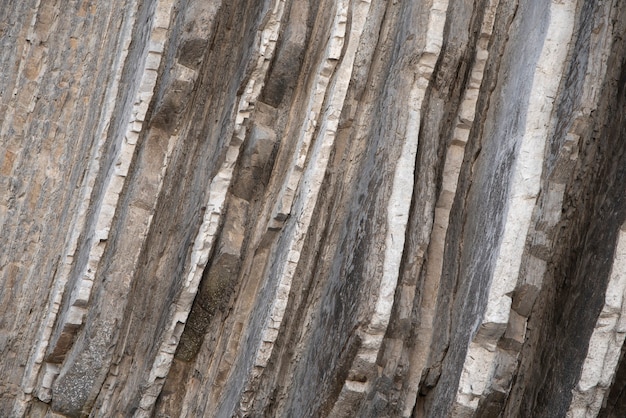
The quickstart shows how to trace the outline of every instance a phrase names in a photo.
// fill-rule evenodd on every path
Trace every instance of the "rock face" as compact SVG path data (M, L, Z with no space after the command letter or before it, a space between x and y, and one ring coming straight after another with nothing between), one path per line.
M626 318L626 4L617 0L416 0L213 0L5 0L0 10L0 231L0 417L245 417L626 417L626 359L622 356Z

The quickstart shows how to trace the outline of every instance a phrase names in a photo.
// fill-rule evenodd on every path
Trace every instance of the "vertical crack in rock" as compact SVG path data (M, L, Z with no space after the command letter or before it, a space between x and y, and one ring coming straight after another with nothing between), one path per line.
M520 355L520 368L508 399L505 411L532 411L540 416L571 413L595 415L599 406L595 390L589 385L593 379L585 365L587 360L599 354L590 343L598 343L598 332L593 339L594 327L603 325L602 310L606 303L612 269L620 227L624 221L622 170L624 154L623 141L623 123L620 116L624 105L623 92L624 75L623 66L612 65L616 62L624 63L624 42L616 33L623 33L623 11L615 9L613 4L591 4L583 8L580 16L581 26L586 27L579 35L581 48L577 49L577 60L585 62L587 52L597 58L586 73L571 72L572 85L581 84L572 92L578 96L581 110L570 124L562 149L565 158L569 152L576 162L566 183L562 201L562 215L553 242L568 243L564 246L555 246L551 252L546 252L544 243L542 256L546 259L541 289L528 323L526 340ZM603 27L609 33L610 41L605 36L601 42L607 49L601 47L592 51L588 45L597 43L596 35L603 32ZM563 164L556 164L555 168L568 168ZM602 57L606 57L606 74ZM590 198L590 190L594 190L594 198ZM607 110L612 116L605 120ZM540 371L536 364L544 364ZM605 18L615 12L614 18Z
M249 78L237 107L233 137L227 147L226 156L219 170L209 185L205 214L202 223L194 240L190 260L190 266L183 283L180 296L175 302L176 308L171 316L170 323L166 330L154 361L139 404L140 408L135 416L140 417L149 416L163 384L163 380L167 375L183 329L179 324L185 324L198 289L199 283L218 230L226 196L233 174L233 170L246 135L245 123L262 89L266 73L274 51L284 7L284 0L275 0L268 11L269 15L264 26L258 30L259 34L258 56L256 65Z
M428 266L421 290L422 294L419 315L419 328L415 332L418 336L417 344L411 354L411 362L408 383L408 390L403 410L403 416L410 416L414 407L418 390L418 386L427 357L434 323L434 312L437 292L442 269L444 245L449 224L449 219L453 198L456 193L459 175L464 155L465 148L475 116L477 100L482 83L483 75L489 54L488 49L499 1L494 0L486 4L480 27L479 37L476 43L476 50L472 67L470 71L470 79L459 107L457 123L452 134L452 140L447 150L443 170L442 189L436 204L432 230L427 253ZM406 312L404 316L409 316L411 312Z
M553 127L553 105L564 69L572 32L575 12L573 5L552 2L549 9L550 18L545 39L533 78L524 131L514 164L509 193L506 204L506 217L488 295L486 311L476 335L470 345L463 368L456 401L463 408L477 409L480 398L493 391L505 392L509 389L505 379L497 369L507 362L507 353L496 346L507 327L511 305L510 296L516 285L532 214L539 191L545 145Z
M258 377L267 364L284 317L293 278L316 204L336 135L340 116L352 74L356 52L369 10L370 5L369 1L339 3L325 58L319 73L323 76L316 84L322 89L319 93L312 95L312 102L309 108L309 114L313 116L320 113L322 102L318 97L325 98L326 105L319 126L312 150L306 152L313 130L303 129L302 151L296 154L299 158L292 163L292 170L288 176L287 189L282 191L284 197L280 201L280 206L274 219L281 218L286 207L291 207L293 226L283 270L280 274L267 323L264 327L259 348L254 361L254 367L244 391L244 397L240 403L240 410L245 414L249 409L252 399L246 399L246 393L254 393L257 389ZM297 188L299 192L294 203L289 205L285 200ZM349 37L346 32L347 14L351 13ZM314 127L319 123L308 120L307 124ZM300 170L305 170L301 175L297 174Z
M448 1L434 1L430 7L427 23L425 46L419 59L409 71L413 71L413 79L408 96L408 118L399 158L395 165L391 193L387 205L387 220L382 274L373 306L372 316L359 331L361 344L349 373L353 377L375 375L376 363L390 319L399 274L405 239L413 186L419 132L423 109L423 100L442 47L443 32ZM351 409L350 404L360 399L363 394L371 390L372 379L355 379L349 377L345 382L338 400L329 415L338 416Z
M624 295L626 291L626 234L623 227L619 234L615 256L609 281L606 292L605 303L599 316L590 339L588 352L582 367L581 377L573 391L573 397L568 413L572 416L597 416L603 404L605 397L614 377L619 360L626 333Z
M422 375L421 395L415 410L420 416L458 414L472 414L462 405L453 405L462 376L460 369L468 356L468 344L476 335L487 305L489 287L505 223L506 203L515 161L525 128L524 116L527 111L533 77L540 51L533 46L543 44L546 22L545 5L519 5L499 3L494 32L493 52L489 53L485 84L478 101L479 114L471 131L463 165L457 192L450 216L451 227L447 233L442 276L434 315L443 324L436 327L430 345L428 367ZM525 58L516 66L511 66L508 58L521 53ZM529 32L532 25L532 39L517 35ZM503 33L509 33L505 39Z

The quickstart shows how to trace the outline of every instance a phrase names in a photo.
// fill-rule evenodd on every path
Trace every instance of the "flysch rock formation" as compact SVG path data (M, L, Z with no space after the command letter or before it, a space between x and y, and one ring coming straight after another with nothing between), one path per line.
M626 118L626 3L615 0L258 0L4 0L0 14L0 417L626 417Z

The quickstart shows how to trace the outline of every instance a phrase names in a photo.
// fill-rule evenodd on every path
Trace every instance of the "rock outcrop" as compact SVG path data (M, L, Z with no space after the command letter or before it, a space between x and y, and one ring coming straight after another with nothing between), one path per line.
M0 416L5 417L262 417L625 417L626 359L622 358L626 317L626 4L617 0L418 0L213 0L5 0L0 10L0 227Z

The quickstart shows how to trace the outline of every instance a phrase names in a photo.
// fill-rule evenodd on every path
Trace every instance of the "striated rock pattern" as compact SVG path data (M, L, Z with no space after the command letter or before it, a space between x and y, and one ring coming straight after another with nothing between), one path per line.
M0 8L0 299L0 417L626 417L626 135L626 3L615 0L257 0L5 0Z

